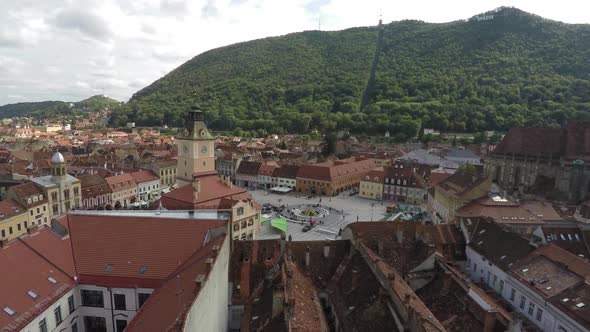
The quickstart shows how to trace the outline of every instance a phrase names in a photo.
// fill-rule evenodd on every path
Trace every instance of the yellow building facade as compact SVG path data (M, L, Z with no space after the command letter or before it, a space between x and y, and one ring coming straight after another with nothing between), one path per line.
M66 173L66 163L62 153L56 152L51 159L51 175L47 176L33 178L32 181L41 188L48 201L50 219L64 214L73 209L78 209L81 205L81 184L80 180Z
M8 199L0 202L0 240L11 240L20 236L26 233L29 226L29 215L26 210L19 203L12 199Z
M383 192L384 186L383 181L384 171L382 167L378 168L370 171L366 176L362 178L359 184L359 196L363 198L378 200L383 200Z
M260 209L255 207L256 203L251 200L249 201L241 201L232 206L231 223L231 232L233 240L251 240L255 238L260 230L261 226L261 220Z

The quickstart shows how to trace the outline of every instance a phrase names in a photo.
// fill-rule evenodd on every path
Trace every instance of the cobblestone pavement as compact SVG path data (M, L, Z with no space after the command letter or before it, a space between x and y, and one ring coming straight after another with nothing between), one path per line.
M387 202L382 203L377 201L361 198L357 196L342 195L334 197L321 197L321 205L325 207L330 207L339 211L344 211L344 215L342 219L338 218L330 218L323 224L318 225L308 232L302 232L303 224L293 222L289 222L288 227L287 236L291 235L293 240L316 240L335 239L339 229L343 228L351 222L361 221L362 222L379 221L385 218ZM291 193L284 195L274 194L261 190L249 191L259 204L269 203L276 206L286 205L315 204L320 203L320 197L315 197L308 200L308 195L296 193ZM270 222L264 222L256 239L266 239L279 238L281 232L271 227Z

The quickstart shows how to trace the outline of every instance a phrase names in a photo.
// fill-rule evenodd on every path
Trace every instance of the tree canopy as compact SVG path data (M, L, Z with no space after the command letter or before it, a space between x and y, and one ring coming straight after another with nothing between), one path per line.
M516 126L561 126L570 118L590 118L590 25L570 25L544 19L513 8L503 8L486 14L493 19L483 20L473 19L441 24L407 21L394 22L383 26L356 28L333 32L311 31L241 43L209 51L197 56L149 86L136 93L128 103L116 109L112 118L113 125L122 125L128 121L134 121L139 125L181 125L184 112L196 101L202 105L209 127L218 130L262 131L270 133L305 133L313 129L323 133L346 129L353 133L380 135L388 131L392 137L402 140L417 136L422 127L444 131L477 132L488 130L504 130Z

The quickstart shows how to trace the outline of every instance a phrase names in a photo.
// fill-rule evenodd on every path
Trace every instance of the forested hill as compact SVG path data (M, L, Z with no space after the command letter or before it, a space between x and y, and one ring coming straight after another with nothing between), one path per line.
M0 119L5 118L29 116L34 117L41 117L43 118L61 116L72 115L88 111L97 111L106 108L112 108L119 105L120 102L108 97L101 95L96 95L77 102L51 101L17 103L0 106Z
M209 51L197 56L136 94L113 117L114 124L120 125L129 120L143 125L181 125L183 112L196 100L205 111L210 126L215 129L230 130L236 128L274 132L304 132L314 128L323 132L347 128L354 132L377 134L388 130L402 139L413 135L421 126L451 131L503 130L515 126L559 126L569 118L590 117L590 25L570 25L549 20L511 8L502 8L461 21L439 24L410 21L402 21L374 27L356 28L335 32L310 31L237 44ZM375 78L368 85L372 67Z

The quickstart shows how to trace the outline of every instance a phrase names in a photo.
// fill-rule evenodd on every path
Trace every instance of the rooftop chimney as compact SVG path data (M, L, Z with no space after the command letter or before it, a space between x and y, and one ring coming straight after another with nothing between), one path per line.
M327 243L325 244L324 245L324 258L328 258L329 256L330 249L330 245Z
M0 239L0 248L2 248L6 247L8 243L8 239Z
M200 192L200 181L197 177L193 177L192 185L193 191L193 201L197 201L198 200L198 196Z
M36 225L34 226L32 226L27 229L27 233L30 234L32 234L38 231L38 226Z
M281 256L284 256L286 249L286 236L285 234L281 234L280 240L280 244Z
M356 289L358 282L358 271L356 270L352 270L351 279L351 290L352 290Z
M205 263L207 268L208 273L210 271L211 271L214 260L214 259L210 257L208 258L207 258Z
M195 292L199 292L200 290L203 286L205 282L206 276L203 274L199 274L195 279Z
M396 233L397 240L399 244L402 244L404 239L404 234L403 230L397 230Z
M305 261L306 268L307 267L309 267L310 263L310 247L308 246L306 246Z

